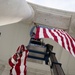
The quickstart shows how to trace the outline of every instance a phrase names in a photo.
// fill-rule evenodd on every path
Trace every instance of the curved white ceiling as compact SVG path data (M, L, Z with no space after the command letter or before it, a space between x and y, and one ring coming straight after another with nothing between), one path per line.
M29 16L30 18L33 13L33 10L32 9L27 3L25 0L0 0L0 26L9 24L21 21L23 18L24 20L29 18Z
M58 9L69 11L75 12L75 0L27 0L27 1L37 4L44 6L53 8Z

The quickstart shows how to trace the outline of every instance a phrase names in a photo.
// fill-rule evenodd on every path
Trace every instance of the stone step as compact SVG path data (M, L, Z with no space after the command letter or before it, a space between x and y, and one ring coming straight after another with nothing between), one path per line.
M27 75L51 75L50 69L49 66L43 65L45 64L40 64L29 62L27 62L27 67L28 65L27 70ZM0 65L0 75L9 75L10 70L10 66L7 64L3 65Z

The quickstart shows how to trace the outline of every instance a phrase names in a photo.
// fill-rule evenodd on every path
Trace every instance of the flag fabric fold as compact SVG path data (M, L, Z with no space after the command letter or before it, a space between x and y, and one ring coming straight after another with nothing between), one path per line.
M52 29L45 27L38 26L36 29L35 39L36 38L50 38L54 40L55 41L65 49L69 52L75 57L75 38L71 37L66 31L59 29L52 28Z

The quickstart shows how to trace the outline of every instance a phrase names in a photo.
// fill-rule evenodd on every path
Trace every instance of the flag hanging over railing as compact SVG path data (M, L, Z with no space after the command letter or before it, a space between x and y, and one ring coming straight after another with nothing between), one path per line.
M75 57L75 38L71 37L68 33L63 30L59 29L52 28L52 29L46 27L38 26L36 29L35 39L36 38L50 38L57 42L59 44L69 52Z

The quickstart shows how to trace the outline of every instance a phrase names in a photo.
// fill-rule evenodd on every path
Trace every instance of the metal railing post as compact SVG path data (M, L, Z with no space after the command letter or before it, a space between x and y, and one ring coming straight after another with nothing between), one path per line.
M54 75L65 75L65 74L61 66L61 63L59 63L56 57L54 52L52 52L52 48L53 49L51 45L49 44L46 45L46 50L49 54L49 55L51 62L50 68L54 70L53 71Z

